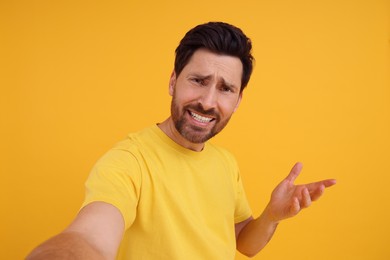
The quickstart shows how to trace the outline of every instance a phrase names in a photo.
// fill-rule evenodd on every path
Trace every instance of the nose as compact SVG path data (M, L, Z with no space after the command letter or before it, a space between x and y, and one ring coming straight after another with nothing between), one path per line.
M208 88L204 88L200 99L200 102L205 110L207 110L215 108L217 104L218 94L215 87L209 87Z

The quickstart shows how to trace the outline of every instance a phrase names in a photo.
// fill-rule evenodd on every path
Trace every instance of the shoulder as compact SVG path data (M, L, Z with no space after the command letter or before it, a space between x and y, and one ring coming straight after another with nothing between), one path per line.
M114 166L118 168L127 168L135 163L140 161L142 157L142 151L145 147L144 142L152 136L151 132L151 128L147 128L138 132L130 133L122 140L118 142L110 149L97 161L97 165Z

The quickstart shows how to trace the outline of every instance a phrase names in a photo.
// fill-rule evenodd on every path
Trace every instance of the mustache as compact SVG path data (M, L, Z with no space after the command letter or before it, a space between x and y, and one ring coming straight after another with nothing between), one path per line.
M219 115L214 108L213 108L206 110L204 108L201 103L199 103L195 105L188 105L184 108L189 109L190 109L201 114L211 116L217 118L219 118Z

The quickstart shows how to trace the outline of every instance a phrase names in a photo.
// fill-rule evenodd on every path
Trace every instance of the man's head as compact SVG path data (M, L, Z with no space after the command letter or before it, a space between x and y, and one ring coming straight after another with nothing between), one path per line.
M239 58L224 54L217 54L206 49L202 48L195 51L187 65L183 69L179 77L173 71L170 81L170 86L169 91L173 98L171 105L171 117L178 133L188 141L192 143L202 144L220 132L227 124L240 103L242 95L241 88L241 79L243 68L242 64Z
M206 49L217 54L223 54L239 58L243 67L243 71L241 79L241 86L240 93L247 86L253 69L253 63L254 59L251 53L252 45L250 39L243 33L241 29L229 24L221 22L211 22L199 25L188 31L180 43L176 50L176 55L174 69L177 77L188 63L195 51L202 48Z
M195 150L200 150L205 142L220 132L227 124L239 105L242 97L242 91L248 83L253 68L253 58L251 54L251 43L241 30L231 25L220 22L213 22L197 26L189 31L182 40L176 51L175 67L170 79L169 88L169 93L173 97L171 107L170 127L165 127L166 123L161 126L171 138L184 147Z

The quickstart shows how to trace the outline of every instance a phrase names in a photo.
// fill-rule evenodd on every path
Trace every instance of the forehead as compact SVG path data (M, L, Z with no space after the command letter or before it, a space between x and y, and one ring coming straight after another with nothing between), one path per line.
M210 51L206 49L199 49L195 51L188 63L183 69L184 74L188 74L195 73L205 76L210 76L216 79L221 79L234 85L240 87L241 85L241 80L243 69L241 61L238 57L222 54L218 54Z

